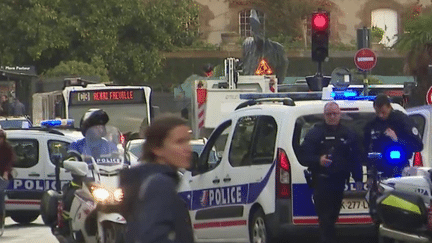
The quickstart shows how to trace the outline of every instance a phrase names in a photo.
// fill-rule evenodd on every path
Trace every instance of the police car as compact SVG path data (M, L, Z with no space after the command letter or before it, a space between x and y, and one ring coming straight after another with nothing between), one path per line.
M317 232L318 219L315 212L312 194L312 189L308 187L304 174L305 168L298 161L298 149L308 131L317 123L324 120L323 112L324 106L329 100L335 100L339 105L342 113L341 123L353 128L362 139L363 135L363 126L375 116L372 97L360 97L355 91L344 91L334 92L329 88L322 92L265 94L245 94L240 96L248 101L238 106L235 111L214 130L207 142L199 159L195 161L193 170L185 172L180 184L179 193L188 204L192 225L197 242L268 242L277 237L289 238L295 236L308 237ZM355 191L354 181L347 187L337 227L345 229L362 229L374 234L374 227L369 214L368 205L364 198L366 191ZM220 156L215 166L210 165L209 155L214 148ZM393 108L405 112L399 104L392 104Z
M431 143L432 143L431 131L432 127L431 128L432 122L432 106L428 105L423 106L415 107L407 109L407 112L411 119L415 122L419 132L422 138L424 146L422 151L414 154L412 161L412 165L417 166L421 166L432 167L432 147Z
M24 129L6 129L7 139L14 149L17 156L12 172L13 179L9 185L7 190L5 203L7 214L15 221L23 224L32 222L38 217L40 208L40 201L43 191L50 189L55 189L55 164L54 155L61 154L65 159L69 144L78 139L83 137L81 133L75 130L63 129L55 129L49 127L62 125L62 121L46 121L41 123L44 127ZM61 168L60 177L63 184L71 179L70 173L65 173L65 169Z
M0 116L0 128L4 129L17 128L27 128L32 127L32 123L28 118L23 116L19 116L15 117L16 116L10 116L6 117Z

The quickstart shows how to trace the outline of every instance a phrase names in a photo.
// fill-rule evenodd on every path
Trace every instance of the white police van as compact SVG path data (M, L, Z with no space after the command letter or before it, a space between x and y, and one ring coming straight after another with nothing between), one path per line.
M298 161L296 153L306 134L316 123L324 120L323 113L324 105L333 98L339 104L342 113L341 122L354 129L362 139L364 125L375 116L372 97L359 97L357 92L342 91L337 93L324 92L264 94L246 94L241 98L250 100L238 106L234 112L213 131L201 155L192 170L185 173L180 184L179 193L188 203L192 225L197 242L269 242L275 237L284 237L284 239L301 235L304 239L317 233L318 219L315 212L311 189L307 185L304 173L305 168ZM337 227L350 230L355 229L367 230L373 235L375 231L369 212L368 205L364 198L366 191L355 191L353 181L347 187ZM209 166L208 155L215 148L219 157L216 166ZM392 104L394 109L405 111L399 104Z
M419 132L422 138L424 146L422 152L416 152L413 157L412 161L412 165L417 166L421 166L432 167L432 138L431 134L432 126L432 106L428 105L423 106L415 107L407 109L407 112L410 118L415 122Z
M58 120L52 121L44 121L41 125L49 126L44 128L14 129L6 129L7 139L14 149L17 157L12 170L13 179L9 185L6 194L5 204L7 213L14 221L25 224L33 221L38 217L40 209L40 201L43 191L50 189L55 189L55 164L54 155L61 154L65 159L69 144L78 139L83 137L81 132L74 130L47 128L56 125L62 125L62 122ZM65 170L61 167L60 176L63 184L71 179L70 173L65 173Z

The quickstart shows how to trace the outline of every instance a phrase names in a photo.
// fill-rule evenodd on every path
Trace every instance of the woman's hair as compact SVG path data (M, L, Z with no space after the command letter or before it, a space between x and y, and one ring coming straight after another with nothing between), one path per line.
M142 160L148 162L154 162L157 156L153 153L153 149L162 147L165 140L168 136L169 132L176 127L183 125L187 126L187 121L177 116L171 115L166 115L158 118L154 120L151 124L146 130L144 135L145 139L143 146L143 151Z

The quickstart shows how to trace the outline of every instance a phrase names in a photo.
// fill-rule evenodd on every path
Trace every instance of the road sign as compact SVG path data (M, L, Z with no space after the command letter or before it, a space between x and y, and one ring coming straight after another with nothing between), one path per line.
M432 105L432 85L427 92L426 96L426 100L428 105Z
M367 48L363 48L359 50L358 50L354 57L354 61L357 68L362 70L365 71L369 71L375 67L377 60L377 58L375 54L371 49Z

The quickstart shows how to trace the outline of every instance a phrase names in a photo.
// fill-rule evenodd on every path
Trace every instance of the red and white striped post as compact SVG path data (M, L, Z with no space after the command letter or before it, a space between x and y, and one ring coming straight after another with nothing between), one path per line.
M196 92L196 98L197 110L196 110L197 132L198 136L200 135L201 131L204 126L205 118L205 111L206 107L207 91L206 83L204 80L200 80L195 82Z

